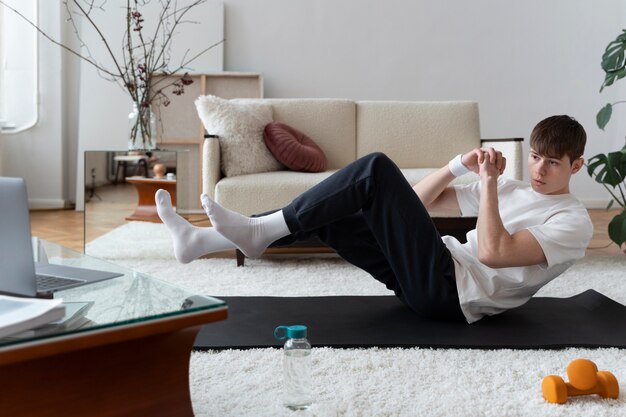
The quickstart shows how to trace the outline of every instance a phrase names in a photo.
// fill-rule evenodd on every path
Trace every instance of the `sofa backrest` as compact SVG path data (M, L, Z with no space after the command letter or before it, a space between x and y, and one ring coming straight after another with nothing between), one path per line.
M273 106L273 120L282 122L302 132L311 138L324 152L328 161L328 169L338 169L355 160L356 156L356 105L354 101L342 99L264 99Z
M356 101L357 158L376 151L384 152L401 168L431 168L444 166L453 156L480 146L480 134L478 105L474 102L413 102L391 101Z

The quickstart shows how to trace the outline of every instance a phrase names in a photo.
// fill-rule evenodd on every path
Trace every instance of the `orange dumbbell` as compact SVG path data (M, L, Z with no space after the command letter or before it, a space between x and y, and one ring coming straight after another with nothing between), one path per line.
M575 396L596 394L603 398L618 398L619 394L619 388L618 381L612 373L607 371L598 371L597 367L594 362L586 359L576 359L569 364L567 368L567 375L570 382L565 382L560 376L554 375L550 375L545 377L542 382L542 388L543 396L548 402L562 404L566 403L569 396Z

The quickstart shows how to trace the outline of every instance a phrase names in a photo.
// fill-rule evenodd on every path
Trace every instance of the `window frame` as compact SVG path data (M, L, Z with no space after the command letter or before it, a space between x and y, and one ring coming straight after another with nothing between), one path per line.
M40 86L39 75L39 54L40 44L38 32L26 19L38 27L39 21L40 9L38 0L5 0L10 6L23 13L25 17L20 16L4 5L0 5L0 131L3 135L19 133L31 129L37 125L40 117L39 100L39 90ZM7 103L19 103L16 97L20 91L7 88L8 78L7 74L10 70L19 76L21 71L28 76L29 89L33 92L30 100L20 105L18 112L26 112L27 116L23 121L13 120L7 109ZM7 63L18 62L22 56L32 61L33 67L26 71L12 66L7 72ZM15 51L5 45L13 39L19 39L26 35L33 40L20 44L20 52L15 55ZM31 2L27 6L29 10L24 10L24 5L27 1ZM22 55L17 55L26 48L31 48ZM7 22L16 22L16 24L7 24Z

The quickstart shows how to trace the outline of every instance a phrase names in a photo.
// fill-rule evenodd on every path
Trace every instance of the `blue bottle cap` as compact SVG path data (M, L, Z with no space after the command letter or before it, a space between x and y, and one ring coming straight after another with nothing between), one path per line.
M307 327L304 325L294 325L290 326L279 326L275 328L274 334L275 338L279 340L283 340L287 338L306 338L307 334ZM285 332L280 336L281 331Z

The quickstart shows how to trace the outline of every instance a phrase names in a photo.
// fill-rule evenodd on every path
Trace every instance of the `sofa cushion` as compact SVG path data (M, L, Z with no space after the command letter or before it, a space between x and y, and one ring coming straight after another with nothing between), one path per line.
M265 143L276 159L292 170L296 171L313 172L321 172L326 170L327 162L325 154L313 140L303 133L296 129L286 124L279 122L272 122L265 126L263 135Z
M278 171L224 178L217 183L215 190L215 201L228 208L249 216L250 215L281 208L288 204L297 196L331 175L335 170L318 173L309 173L290 171Z
M273 109L273 120L285 123L295 127L314 139L316 143L326 155L329 169L338 169L355 160L356 156L356 105L354 101L343 99L267 99L263 101L271 104Z
M200 96L195 102L199 117L208 133L218 135L219 139L221 155L221 169L226 177L278 170L284 167L277 161L265 145L263 139L263 128L272 121L272 109L270 105L261 101L252 102L232 101L209 95L210 96Z
M480 146L480 138L478 105L474 102L411 102L389 101L357 101L357 158L376 151L384 152L401 168L437 168L445 165L453 156Z
M289 171L278 171L224 178L218 182L215 191L215 200L226 207L247 215L258 214L264 212L281 208L287 205L297 196L331 175L335 170L318 173L308 173ZM436 169L403 169L401 171L409 183L413 185ZM461 184L470 183L478 179L477 174L471 173L454 179L453 184Z
M406 169L401 169L402 173L411 186L413 186L423 179L426 176L431 173L436 171L438 169L430 168L424 168ZM470 173L460 176L454 179L449 185L454 185L469 184L475 182L479 180L479 176L471 171Z

